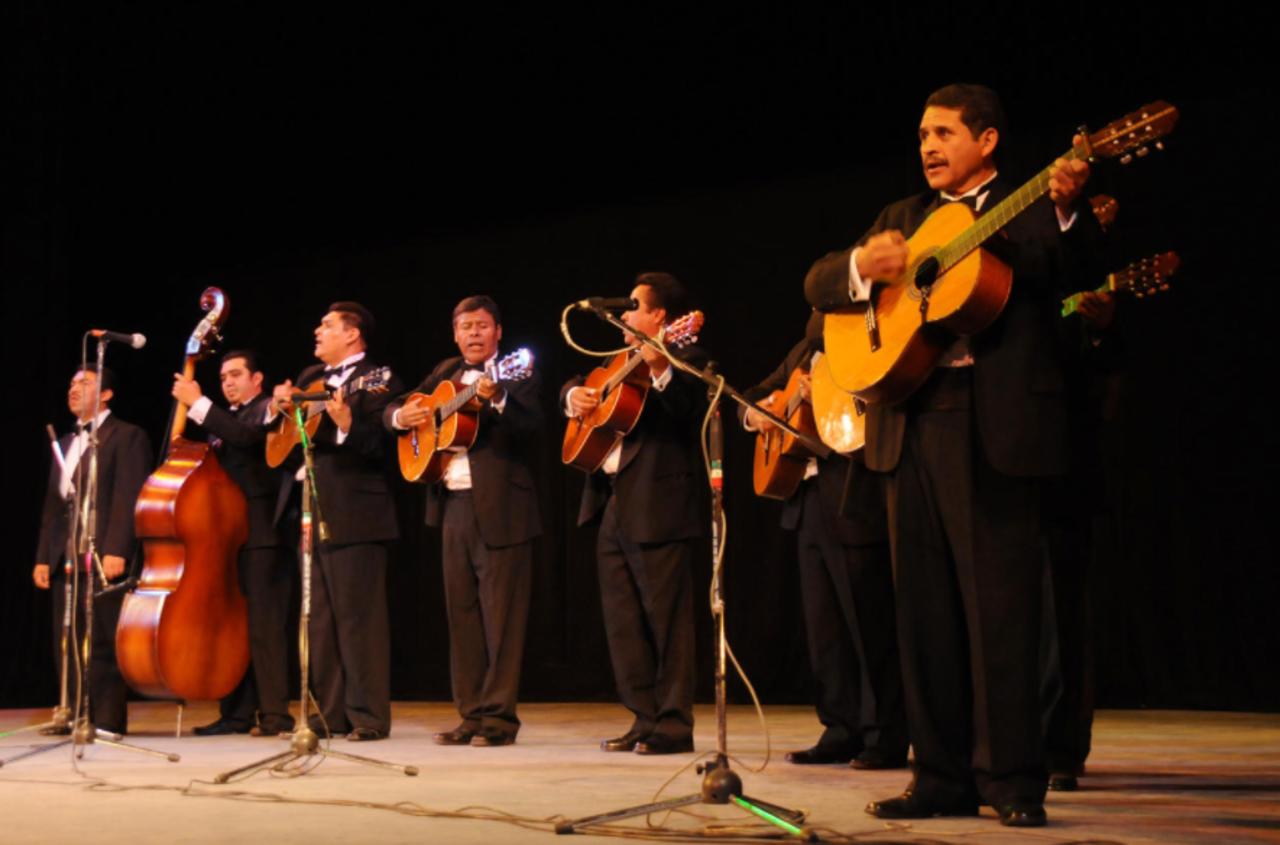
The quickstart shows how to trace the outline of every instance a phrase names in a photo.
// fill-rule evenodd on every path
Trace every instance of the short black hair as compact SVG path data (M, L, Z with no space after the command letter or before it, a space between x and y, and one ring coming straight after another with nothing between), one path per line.
M960 110L960 120L967 127L975 138L987 128L994 128L1002 140L1006 133L1006 122L1005 113L1000 99L994 90L986 86L968 83L955 83L943 87L933 92L926 101L925 108L936 107Z
M683 284L673 275L663 272L643 272L636 277L634 284L647 286L653 291L656 301L655 306L666 309L668 321L675 319L689 312L689 296Z
M220 359L221 363L225 363L230 360L237 358L243 358L250 373L259 373L264 372L259 364L259 357L256 351L248 349L237 349L226 352Z
M78 367L76 372L94 373L98 377L99 392L110 390L114 392L116 383L116 375L109 367L103 367L100 372L96 362L91 362L82 367Z
M328 311L339 314L343 321L344 325L358 330L365 345L369 346L375 330L376 324L372 313L360 303L353 301L338 301L329 305Z
M495 300L488 295L479 294L465 297L453 308L452 319L454 323L462 313L484 309L493 317L495 325L501 325L502 321L500 310Z

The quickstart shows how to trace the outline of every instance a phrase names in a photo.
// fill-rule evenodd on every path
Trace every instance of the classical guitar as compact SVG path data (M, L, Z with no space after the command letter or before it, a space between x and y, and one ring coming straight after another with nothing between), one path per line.
M582 387L598 389L600 396L600 403L588 416L571 418L567 424L562 447L562 462L592 473L601 466L615 444L631 431L641 414L651 381L649 368L637 349L614 355L606 365L594 369L587 376ZM661 340L668 346L685 346L695 341L704 321L703 312L693 311L668 324L661 333Z
M786 500L791 497L803 480L808 461L815 453L793 434L772 424L757 433L753 463L753 483L756 494L763 497ZM801 383L806 374L802 367L797 367L790 375L784 388L773 392L759 403L802 433L815 437L817 433L812 403L801 394Z
M865 404L837 385L832 377L828 359L820 352L812 363L810 372L811 388L811 399L818 436L830 448L842 454L848 454L865 446Z
M948 203L931 214L908 241L908 266L902 277L877 285L871 303L844 308L827 315L824 322L825 347L836 384L867 402L896 403L906 398L928 377L938 359L956 336L973 334L987 327L999 316L1010 296L1013 275L1009 267L981 246L1048 192L1052 164L977 219L964 203ZM1178 116L1176 108L1157 101L1085 137L1060 158L1077 160L1118 157L1123 161L1142 156L1173 128Z
M480 379L465 388L449 380L442 380L430 394L414 393L407 397L401 408L425 408L431 415L420 424L398 435L398 457L402 477L411 482L433 483L441 479L455 450L470 448L475 442L479 427L478 414L484 404L477 396ZM532 373L533 357L529 350L521 348L497 361L493 380L500 385L527 379Z
M324 378L315 379L298 392L309 394L325 392L340 394L345 399L357 392L364 391L376 393L387 391L392 369L388 367L380 367L356 378L350 379L339 388L331 389L326 386ZM281 465L301 440L290 409L281 418L274 431L268 432L265 447L267 464L273 468ZM314 400L304 402L304 425L308 438L314 437L325 409L324 401Z
M1143 298L1169 289L1168 279L1178 268L1180 260L1176 253L1172 251L1153 255L1131 263L1121 270L1108 275L1105 282L1093 291L1097 293L1112 292L1117 293L1126 292L1131 294L1136 298ZM1062 300L1061 316L1066 317L1076 312L1084 292L1078 292Z

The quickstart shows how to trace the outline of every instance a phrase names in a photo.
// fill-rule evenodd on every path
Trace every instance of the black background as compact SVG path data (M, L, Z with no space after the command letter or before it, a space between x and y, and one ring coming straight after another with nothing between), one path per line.
M1101 705L1280 709L1272 482L1278 461L1270 411L1273 282L1263 260L1273 157L1266 117L1274 108L1261 21L1213 12L990 10L970 4L905 10L791 8L755 13L605 7L594 13L427 10L423 5L270 9L259 3L94 4L76 8L35 0L9 6L13 47L7 57L4 360L8 384L2 457L10 539L0 595L0 706L32 706L53 701L47 601L31 587L30 572L48 461L43 424L69 425L64 392L88 326L147 334L142 352L111 346L109 363L123 377L114 410L159 438L169 409L168 387L207 284L222 286L232 303L226 345L261 349L274 382L309 364L311 330L332 299L359 298L379 317L376 352L412 383L453 349L448 313L462 295L487 291L503 305L506 343L532 346L549 389L593 364L567 348L556 331L561 307L580 296L624 294L637 271L669 269L694 289L709 321L702 339L732 383L748 387L772 368L799 334L806 315L799 284L812 260L855 239L886 202L922 188L913 132L926 94L948 81L981 81L1001 91L1011 121L1001 171L1019 181L1063 151L1079 123L1097 127L1159 97L1183 113L1166 151L1126 167L1099 165L1093 186L1120 199L1115 241L1125 259L1176 248L1185 262L1171 293L1124 310L1122 331L1129 356L1123 411L1109 429L1110 482L1100 494L1114 518L1115 542L1094 561ZM581 476L558 465L559 421L551 425L541 477L546 533L539 543L524 693L527 699L612 698L593 567L593 534L572 527ZM750 440L729 436L729 631L737 653L768 701L809 700L790 539L776 529L778 506L750 495ZM393 694L397 699L449 696L437 538L421 526L421 492L402 487L402 533L392 574ZM709 624L701 611L703 694L710 688ZM612 338L578 317L573 328L598 347ZM204 364L200 380L216 395L216 365Z

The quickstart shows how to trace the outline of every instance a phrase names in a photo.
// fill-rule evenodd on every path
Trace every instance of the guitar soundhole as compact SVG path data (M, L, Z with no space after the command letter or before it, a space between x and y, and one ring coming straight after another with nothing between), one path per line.
M933 285L937 278L939 270L939 264L935 256L929 256L917 266L914 277L915 284L918 289L922 289L927 288Z

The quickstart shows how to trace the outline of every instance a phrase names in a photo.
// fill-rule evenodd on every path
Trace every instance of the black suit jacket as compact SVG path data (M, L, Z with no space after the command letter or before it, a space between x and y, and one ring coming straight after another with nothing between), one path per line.
M1098 251L1098 229L1094 216L1083 207L1070 231L1061 233L1052 203L1044 196L984 246L1012 267L1014 284L1007 306L991 326L971 337L976 427L984 453L994 469L1013 476L1061 475L1067 468L1067 419L1063 366L1066 355L1058 310L1059 299L1093 277L1092 266ZM829 254L814 264L805 281L806 298L816 309L831 310L847 305L850 252L873 234L896 228L909 238L941 201L937 193L926 192L889 205L855 247ZM866 462L873 470L892 471L898 463L905 426L905 415L901 407L879 404L868 408ZM983 208L989 209L1009 195L1010 187L996 179Z
M327 414L323 412L314 438L315 466L322 516L329 528L329 543L336 545L384 542L398 539L398 525L389 480L390 439L382 425L382 413L392 397L403 392L403 385L393 373L386 390L381 392L357 391L346 397L354 418L347 437L341 445L337 443L337 428ZM302 459L299 446L286 465L290 470L284 477L277 506L277 515L283 511L295 485L294 474ZM323 376L324 366L319 364L303 370L294 383L304 387ZM348 380L358 378L380 367L367 357L357 363Z
M235 412L215 405L211 406L201 426L217 438L215 450L221 464L242 490L248 503L249 534L244 548L262 548L292 545L296 537L282 537L274 515L283 471L269 467L265 460L265 442L267 430L263 423L270 396L264 393L238 408Z
M139 493L152 469L153 456L148 437L141 428L121 420L112 412L99 429L97 518L95 532L99 555L119 556L131 562L137 549L134 527L134 510ZM51 467L43 508L37 562L51 565L51 575L57 576L62 570L58 564L63 560L69 529L67 508L59 493L60 471L55 461ZM65 456L75 434L68 433L60 438L59 443ZM84 464L86 484L88 464Z
M483 541L490 547L503 547L525 542L541 534L541 523L533 474L534 450L541 441L544 417L539 401L541 378L536 369L528 379L505 384L506 400L501 414L485 403L479 414L476 442L467 452L472 480L472 494ZM444 380L459 380L463 371L463 358L455 356L440 363L412 392L430 394ZM425 520L428 526L440 527L443 517L443 482L428 486ZM384 409L384 421L388 429L395 432L390 419L406 397L401 397Z
M887 541L887 521L882 477L866 469L860 449L849 457L832 451L826 458L818 458L818 476L807 483L817 484L824 515L843 545L866 545ZM821 341L805 338L794 346L780 365L764 380L744 393L747 398L757 402L773 392L784 388L793 370L802 366L806 370L815 351L821 348ZM798 492L785 502L781 516L781 526L786 530L797 530L801 519L802 493ZM739 420L745 416L745 409L739 405Z
M699 430L708 404L707 389L699 380L676 370L664 391L650 389L641 416L630 434L623 440L619 469L613 484L620 530L629 540L642 543L660 543L703 536L709 533L709 499L705 466L699 443ZM600 515L609 496L609 482L602 470L587 476L577 524L581 526ZM701 368L708 358L698 347L688 347L679 353L682 358ZM584 382L580 376L565 383L560 396L562 408L568 391Z

